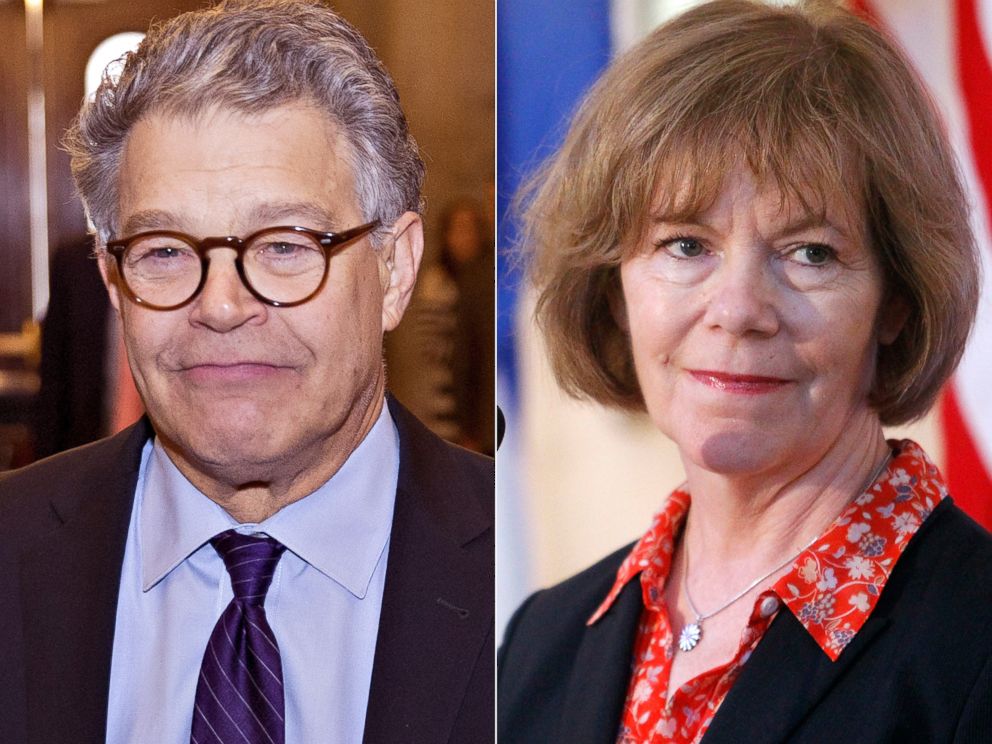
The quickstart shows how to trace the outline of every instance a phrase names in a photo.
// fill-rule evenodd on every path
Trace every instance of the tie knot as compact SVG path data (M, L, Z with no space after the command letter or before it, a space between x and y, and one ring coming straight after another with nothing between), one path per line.
M244 535L229 529L211 539L211 544L223 560L230 576L235 599L242 601L250 605L262 606L277 564L285 547L273 538L263 535Z

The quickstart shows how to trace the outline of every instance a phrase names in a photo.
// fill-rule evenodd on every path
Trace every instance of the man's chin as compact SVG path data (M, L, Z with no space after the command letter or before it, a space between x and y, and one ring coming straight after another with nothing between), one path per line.
M177 441L205 443L219 442L217 449L237 448L241 443L250 444L255 441L264 444L271 440L273 430L281 426L291 428L297 424L294 413L286 403L284 398L277 400L260 399L256 396L223 398L190 394L171 398L158 405L153 404L148 407L148 412L157 432L163 435L169 435Z
M164 446L174 460L180 460L197 470L225 480L232 477L254 481L269 480L272 476L273 466L297 459L302 454L303 442L291 441L266 426L228 426L222 427L203 427L194 432L179 432L170 436L167 430L160 432Z

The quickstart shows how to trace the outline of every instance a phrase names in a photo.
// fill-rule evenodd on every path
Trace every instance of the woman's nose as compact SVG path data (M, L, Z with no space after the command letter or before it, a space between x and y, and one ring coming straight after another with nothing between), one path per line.
M751 255L743 256L727 255L710 277L705 290L708 294L705 320L711 327L721 329L735 336L754 334L770 337L779 331L780 321L779 293L770 267L762 256Z

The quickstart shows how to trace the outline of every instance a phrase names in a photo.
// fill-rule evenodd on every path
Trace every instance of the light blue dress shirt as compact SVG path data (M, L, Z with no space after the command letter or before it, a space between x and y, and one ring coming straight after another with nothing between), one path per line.
M359 743L362 739L382 597L399 462L398 435L385 403L377 423L336 474L316 491L258 524L239 525L225 510L202 494L180 473L157 441L147 443L143 451L123 563L112 659L108 708L108 744L189 744L193 705L200 666L210 633L232 597L231 581L221 558L207 540L233 526L246 533L264 532L288 547L278 565L265 602L266 614L280 647L286 695L286 743Z

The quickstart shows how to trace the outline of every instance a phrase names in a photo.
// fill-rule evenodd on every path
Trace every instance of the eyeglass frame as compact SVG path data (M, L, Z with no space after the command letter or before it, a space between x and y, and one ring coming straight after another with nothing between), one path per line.
M124 238L108 241L105 246L106 251L115 258L115 268L126 296L135 303L154 310L169 311L179 309L189 304L199 295L206 283L210 261L208 251L215 248L230 248L236 251L235 266L242 284L257 300L274 307L294 307L305 303L314 298L323 288L326 282L331 257L350 243L370 233L380 226L381 222L377 220L340 232L327 232L299 226L272 226L253 232L243 239L236 236L205 237L201 241L183 232L164 230L153 230L140 232ZM324 270L318 286L303 299L290 302L273 300L262 295L249 281L244 269L243 256L252 241L265 234L288 231L303 234L315 239L324 251ZM122 260L129 246L135 241L150 235L156 235L178 239L188 244L199 256L201 264L199 283L188 298L174 305L156 305L139 297L129 285L124 275Z

